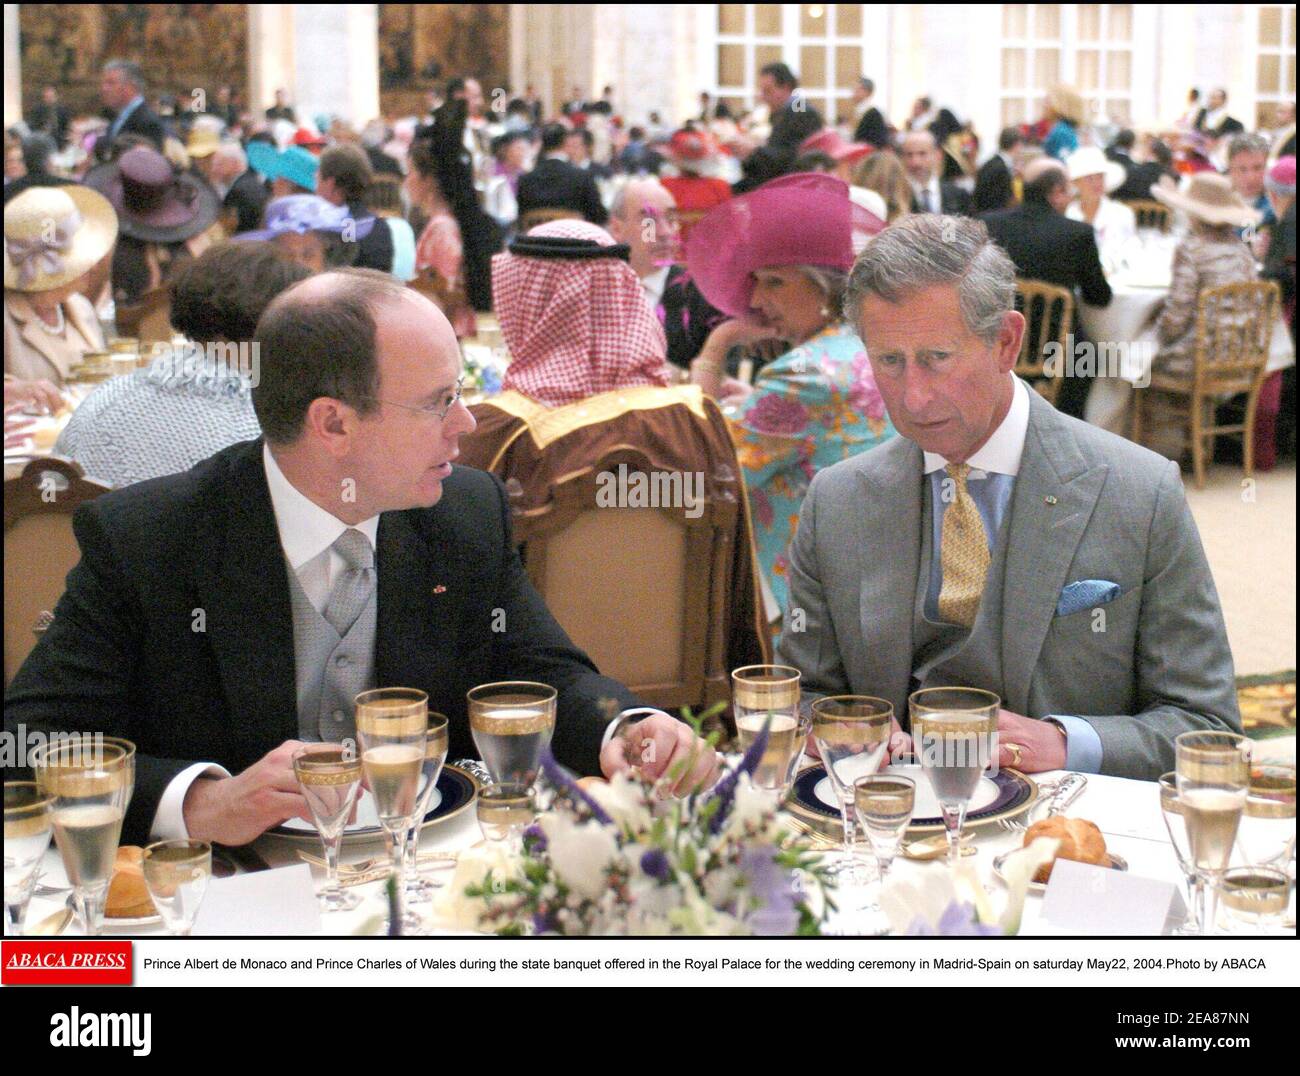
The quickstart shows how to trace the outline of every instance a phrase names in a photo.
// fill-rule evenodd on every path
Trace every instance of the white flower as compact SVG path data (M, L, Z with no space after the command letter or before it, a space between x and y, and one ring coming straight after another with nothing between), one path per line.
M502 843L488 842L482 845L468 849L460 854L450 883L439 891L434 900L430 918L434 925L449 929L480 931L490 928L483 922L486 912L502 898L493 896L486 898L465 896L467 887L484 887L490 872L494 883L520 877L520 862Z
M742 774L737 783L731 811L721 831L724 838L730 837L741 838L748 830L766 832L775 818L776 798L772 791L754 786L747 774Z
M624 772L617 775L607 783L595 782L586 791L623 830L636 834L643 833L649 829L653 821L651 811L647 803L647 792L645 786L637 779Z
M547 855L555 872L569 889L588 899L596 900L607 887L605 875L606 869L618 857L618 848L614 829L593 820L579 825L568 815L558 812L553 812L542 817L539 822L547 841Z
M1006 935L1018 934L1026 894L1034 874L1040 866L1052 861L1060 844L1058 839L1038 837L1029 845L1010 854L1003 861L1003 873L1008 889L1008 899L998 923Z

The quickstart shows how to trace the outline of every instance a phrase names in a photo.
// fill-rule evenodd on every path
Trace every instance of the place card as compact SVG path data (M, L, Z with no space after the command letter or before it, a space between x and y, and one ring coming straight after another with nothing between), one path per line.
M1177 885L1103 867L1057 858L1043 899L1042 918L1056 928L1080 935L1160 936L1168 934L1185 918L1186 910Z
M224 936L237 935L270 936L313 935L321 933L321 918L310 867L305 862L277 869L239 874L223 879L211 878L193 929L194 936Z

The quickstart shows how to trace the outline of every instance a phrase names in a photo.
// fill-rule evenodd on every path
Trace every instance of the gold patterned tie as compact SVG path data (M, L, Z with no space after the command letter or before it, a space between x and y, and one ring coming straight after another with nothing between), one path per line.
M944 513L941 532L941 561L942 585L938 600L938 610L943 620L970 628L974 624L990 564L986 532L978 508L966 488L970 464L947 464L946 471L952 482L954 494Z

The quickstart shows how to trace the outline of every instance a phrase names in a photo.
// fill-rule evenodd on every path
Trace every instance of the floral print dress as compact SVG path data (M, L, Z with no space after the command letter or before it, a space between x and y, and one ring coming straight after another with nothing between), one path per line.
M848 325L842 323L829 327L765 367L731 426L749 495L760 565L780 609L786 609L789 548L795 533L802 502L813 477L820 469L876 446L895 434L877 387L863 343Z

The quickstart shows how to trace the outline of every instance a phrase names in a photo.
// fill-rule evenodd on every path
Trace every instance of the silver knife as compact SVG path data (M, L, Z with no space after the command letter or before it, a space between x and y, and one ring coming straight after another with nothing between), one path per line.
M1051 817L1060 814L1082 794L1087 784L1087 779L1083 774L1073 773L1063 779L1052 796L1048 807L1047 816Z

